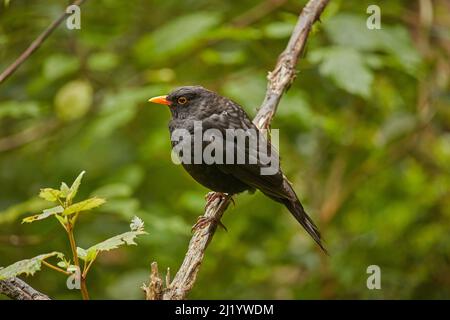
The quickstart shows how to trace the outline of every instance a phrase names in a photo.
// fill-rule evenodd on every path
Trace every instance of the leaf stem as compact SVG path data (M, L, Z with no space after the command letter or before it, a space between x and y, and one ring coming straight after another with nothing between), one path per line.
M89 261L89 262L86 267L86 263L85 266L82 276L82 277L86 278L88 272L90 268L95 260L95 257L93 260Z
M71 273L64 270L47 262L44 260L41 262L48 267L54 270L62 273L68 276L72 275L71 274Z
M76 248L76 245L73 232L73 226L74 225L69 222L66 229L68 234L70 244L73 256L74 263L80 272L81 272L79 261ZM80 277L80 287L83 300L89 300L89 296L86 284L86 280L85 276L81 274Z

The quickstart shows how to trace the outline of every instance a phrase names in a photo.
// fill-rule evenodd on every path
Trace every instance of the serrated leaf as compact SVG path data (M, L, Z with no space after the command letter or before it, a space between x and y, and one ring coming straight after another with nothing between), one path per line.
M61 213L65 210L64 209L61 205L48 209L43 210L43 213L40 214L27 217L22 220L22 223L30 223L38 220L42 220L48 217L56 214Z
M56 202L60 196L62 191L50 188L43 188L45 189L41 189L40 192L39 197L51 202Z
M107 251L115 249L123 245L137 245L133 240L139 235L147 234L148 233L142 230L136 231L131 231L120 234L108 239L93 246L85 250L81 248L76 248L78 253L78 249L82 249L79 251L83 254L78 257L83 260L90 261L89 259L93 257L95 258L98 253L103 251Z
M95 197L73 204L65 209L63 213L63 216L65 216L78 212L90 210L99 206L105 203L107 201L104 199Z
M82 171L75 180L71 186L68 192L67 196L67 200L70 201L75 198L75 197L77 193L83 177L85 173L85 171Z
M143 220L136 216L134 216L130 224L130 227L131 231L143 231L144 229L144 224Z
M29 259L22 260L15 263L0 270L0 280L7 279L14 277L21 274L32 275L37 271L41 270L41 265L42 261L48 258L53 256L57 256L61 259L65 256L59 252L50 252L52 253L42 254L33 258Z

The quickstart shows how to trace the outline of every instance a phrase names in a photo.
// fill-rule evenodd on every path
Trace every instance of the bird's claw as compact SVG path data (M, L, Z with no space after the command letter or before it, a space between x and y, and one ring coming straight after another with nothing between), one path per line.
M216 192L208 192L208 193L205 197L206 202L205 209L213 202L217 199L223 200L229 196L229 200L233 203L233 206L235 206L235 202L232 196L230 196L226 193Z
M214 218L213 217L199 216L196 223L193 225L191 231L194 232L201 229L205 228L208 224L215 223L221 227L226 231L228 231L224 224L221 221Z

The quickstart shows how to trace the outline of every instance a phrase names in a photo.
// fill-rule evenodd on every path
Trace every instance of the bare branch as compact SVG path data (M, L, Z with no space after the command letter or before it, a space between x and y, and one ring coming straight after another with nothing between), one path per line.
M0 153L14 149L22 146L37 140L47 135L52 132L60 126L59 122L54 119L50 119L37 124L38 125L33 126L22 131L6 137L0 137Z
M290 86L296 78L296 65L300 55L304 48L310 31L313 24L320 16L329 0L310 0L302 11L285 50L280 55L273 71L269 72L267 79L268 83L265 97L260 109L253 121L258 128L263 129L267 129L270 125L272 119L276 112L280 100L283 94Z
M50 300L50 298L44 294L36 290L20 279L16 277L10 279L4 280L0 280L0 293L5 295L12 299L17 300Z
M23 62L30 57L33 52L37 50L40 46L47 38L61 23L64 19L70 15L70 13L65 12L49 25L46 30L39 35L21 55L10 65L0 74L0 84L3 82L16 71ZM80 6L85 0L77 0L72 3L72 5L76 5Z
M286 48L280 55L273 71L268 74L268 84L265 98L259 111L253 121L258 128L265 129L269 127L283 93L287 90L294 80L296 76L296 65L300 55L305 46L306 41L313 24L320 16L329 1L330 0L310 0L303 9ZM163 290L162 298L160 293L147 294L147 298L151 297L156 299L161 298L165 300L177 300L184 299L189 292L193 287L208 244L212 240L218 224L230 202L231 197L222 198L218 197L210 205L206 207L204 216L210 221L205 228L195 230L189 244L188 250L181 266L175 277L168 287Z

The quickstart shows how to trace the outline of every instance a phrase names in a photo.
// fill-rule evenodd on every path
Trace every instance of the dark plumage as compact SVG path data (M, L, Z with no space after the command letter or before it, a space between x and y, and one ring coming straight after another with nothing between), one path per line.
M256 164L248 164L248 160L245 164L221 164L213 163L189 164L183 163L183 166L194 179L205 187L217 192L232 194L258 189L270 198L285 205L295 218L305 229L320 247L326 252L322 244L320 233L311 218L307 215L288 180L284 176L279 166L273 175L261 175L260 170L264 165L258 160ZM237 104L230 100L200 86L185 86L174 90L168 95L150 99L151 102L159 103L168 105L172 115L172 119L169 124L169 129L172 135L175 129L184 129L194 136L194 122L201 121L203 131L211 128L219 130L225 136L225 129L254 129L255 132L259 132L243 109ZM251 147L247 143L243 152L249 157ZM206 147L210 142L203 142L202 148ZM258 134L258 140L264 138ZM174 147L178 142L171 142ZM270 147L270 142L264 141ZM236 148L236 143L231 145Z

